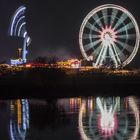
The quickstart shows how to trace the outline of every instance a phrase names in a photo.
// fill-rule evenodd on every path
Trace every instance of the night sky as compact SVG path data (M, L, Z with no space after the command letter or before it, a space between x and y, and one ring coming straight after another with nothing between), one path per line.
M8 30L12 15L19 6L23 5L27 6L26 17L28 34L32 39L31 45L29 46L29 50L28 59L31 60L39 56L56 56L61 59L66 58L78 58L82 57L80 52L78 40L79 30L82 22L84 18L91 10L100 5L110 3L117 4L129 10L135 17L140 26L140 5L138 0L1 0L0 5L0 58L0 62L10 60L10 58L17 58L18 54L17 49L18 47L22 46L22 39L8 37ZM139 58L140 56L140 50L133 61L132 66L140 66Z

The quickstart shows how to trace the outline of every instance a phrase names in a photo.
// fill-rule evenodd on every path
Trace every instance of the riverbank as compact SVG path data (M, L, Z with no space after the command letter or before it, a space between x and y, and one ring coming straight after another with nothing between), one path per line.
M135 95L139 95L140 89L140 75L139 71L128 71L124 70L118 71L95 70L81 71L78 69L58 69L39 68L35 68L31 69L23 69L19 71L13 71L9 73L4 74L0 76L0 97L3 98L55 98L60 97L62 98L67 97L90 96L122 96Z

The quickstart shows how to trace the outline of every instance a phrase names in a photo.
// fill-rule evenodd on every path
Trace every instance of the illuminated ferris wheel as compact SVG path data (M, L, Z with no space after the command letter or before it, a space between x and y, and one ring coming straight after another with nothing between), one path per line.
M139 126L140 122L139 113L139 108L137 104L137 100L133 97L128 97L123 100L118 97L114 98L101 98L97 97L99 98L88 100L84 100L81 106L79 114L79 130L82 140L138 140L139 134Z
M80 47L82 54L87 61L91 61L93 62L93 66L97 67L104 66L112 66L116 68L120 67L121 66L125 66L131 62L136 54L138 50L139 46L139 41L140 37L138 24L137 23L134 17L129 11L122 7L117 5L111 4L107 4L98 7L92 10L85 18L81 26L79 35L79 39Z

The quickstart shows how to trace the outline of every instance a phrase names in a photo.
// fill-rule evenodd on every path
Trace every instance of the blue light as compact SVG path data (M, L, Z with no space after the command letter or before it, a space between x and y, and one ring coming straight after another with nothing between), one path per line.
M23 60L15 59L16 60L12 59L11 60L11 65L14 66L15 66L23 64Z
M22 59L20 62L17 58L17 60L11 60L11 65L17 65L21 64L26 63L27 59L26 57L27 51L26 47L27 48L30 45L31 41L30 37L28 35L26 28L26 24L25 15L26 7L24 6L20 6L15 12L12 18L9 30L9 34L10 36L21 37L25 40L24 41L22 49Z
M23 22L20 26L18 31L18 35L20 38L21 34L23 38L24 37L24 33L26 33L25 28L24 30L26 23L27 22ZM22 33L23 30L23 35Z
M10 35L13 36L15 30L15 26L13 26L17 23L21 16L25 14L26 7L24 6L22 6L18 8L15 13L12 19L11 25L10 28Z
M23 16L19 18L16 24L15 29L14 36L16 36L17 32L16 34L18 26L21 21L25 19L25 16Z
M24 99L22 99L18 102L16 99L16 101L11 101L10 106L11 106L10 113L10 122L9 126L10 130L10 139L13 140L25 140L26 138L27 132L29 129L29 105L28 100ZM20 108L16 108L18 107L17 104L19 103L20 104ZM19 117L21 120L21 121L19 124L18 121ZM18 116L18 114L21 114L21 116Z

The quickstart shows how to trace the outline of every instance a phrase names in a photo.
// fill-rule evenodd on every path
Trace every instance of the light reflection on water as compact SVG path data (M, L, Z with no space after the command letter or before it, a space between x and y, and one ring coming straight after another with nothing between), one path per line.
M15 101L10 101L10 120L9 124L10 134L10 139L13 140L25 140L27 131L29 128L29 107L28 100L21 99L20 101L19 99Z
M63 140L67 139L68 140L139 140L139 99L135 97L128 97L124 98L116 97L94 97L84 98L79 97L79 98L54 99L38 100L32 100L22 99L7 101L1 101L0 104L3 108L0 112L0 123L7 128L6 129L0 128L0 139L9 140L44 140L48 139L50 140L54 140L58 139ZM5 118L1 116L5 114ZM8 138L6 136L8 132ZM2 112L6 109L7 111Z
M114 98L101 98L97 97L99 98L87 99L83 100L80 110L79 115L79 129L81 136L82 140L90 140L94 139L101 140L107 139L112 140L138 140L139 130L139 108L137 104L137 100L133 97L122 98L118 97Z

